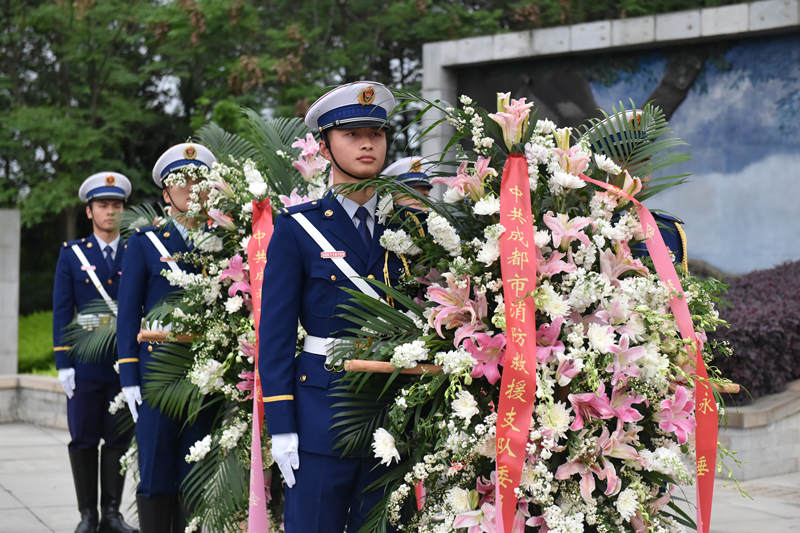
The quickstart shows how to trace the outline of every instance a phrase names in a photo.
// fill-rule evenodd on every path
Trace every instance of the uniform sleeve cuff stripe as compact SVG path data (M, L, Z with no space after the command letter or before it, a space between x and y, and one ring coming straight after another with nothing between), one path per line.
M125 363L128 363L139 362L139 359L137 358L125 358L117 360L119 361L117 362L121 364Z
M55 351L67 351L71 348L68 346L56 346L52 349Z
M279 401L283 401L294 400L294 399L293 395L277 395L275 396L271 396L263 397L263 402L266 403L274 402Z

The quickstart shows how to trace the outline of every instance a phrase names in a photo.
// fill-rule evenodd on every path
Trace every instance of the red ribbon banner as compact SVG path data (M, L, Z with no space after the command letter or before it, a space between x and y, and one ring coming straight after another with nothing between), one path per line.
M247 250L252 300L253 305L252 309L255 325L256 336L254 370L253 409L253 422L251 446L250 487L248 526L248 533L266 533L269 529L266 507L266 498L262 457L261 434L264 416L260 378L258 372L258 352L259 340L258 335L261 311L261 298L264 268L266 263L266 255L268 244L273 232L272 213L269 198L259 202L253 201L252 235L248 243Z
M629 200L635 205L646 238L645 243L659 278L671 288L674 295L670 301L670 306L682 338L690 341L689 349L693 351L696 368L696 376L694 393L696 426L696 458L697 530L703 533L709 532L713 495L717 448L718 428L718 411L708 379L707 371L702 355L702 343L697 339L686 299L678 276L655 220L649 210L640 202L615 186L580 175L582 179Z
M500 200L500 222L504 229L499 241L506 323L506 343L496 429L496 516L498 532L508 533L512 531L517 504L515 490L519 486L534 407L536 387L536 334L534 292L536 288L537 267L527 163L523 155L511 154L506 161L502 176Z

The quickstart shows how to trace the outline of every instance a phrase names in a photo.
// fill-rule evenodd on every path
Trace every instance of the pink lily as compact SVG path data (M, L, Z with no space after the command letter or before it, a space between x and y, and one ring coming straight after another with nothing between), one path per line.
M237 376L243 380L236 384L236 388L242 391L250 391L249 395L241 401L249 400L253 399L254 394L255 378L255 371L243 371Z
M576 265L571 262L566 262L561 260L565 254L557 251L552 252L546 261L541 251L537 246L536 250L537 258L537 273L540 278L551 278L553 275L564 272L572 272L576 270Z
M578 459L561 464L558 468L554 476L557 480L564 480L570 478L572 475L579 474L581 478L579 483L581 495L585 501L589 502L593 499L591 495L595 488L595 476L602 480L607 478L607 473L596 461L592 460L592 464L587 464Z
M305 203L312 200L307 196L298 194L297 188L293 188L289 196L283 195L279 195L279 199L284 205L287 209L288 207Z
M696 425L696 421L692 413L694 405L686 388L680 385L676 387L674 399L670 399L662 400L660 404L661 410L657 413L656 418L659 422L659 428L668 433L675 433L680 444L684 444L688 439L688 434L694 431Z
M485 333L476 333L474 336L477 344L470 338L464 340L463 346L473 357L477 362L473 368L471 374L473 378L485 377L490 384L494 385L500 377L498 365L503 365L504 357L504 350L506 343L506 337L502 334L491 336Z
M637 346L630 348L630 341L628 335L623 335L620 340L618 345L612 345L610 351L615 354L613 362L606 367L606 372L613 372L612 381L612 385L617 384L620 380L624 380L626 376L634 377L640 375L640 368L633 363L644 355L646 349L642 346Z
M240 291L244 294L250 294L250 284L245 278L250 278L245 272L243 264L243 259L238 253L230 259L228 268L222 271L219 278L221 281L225 279L231 279L235 282L228 288L228 295L231 297Z
M311 157L316 156L319 152L319 144L311 133L307 133L305 140L297 137L295 141L291 146L293 148L301 148L301 156L306 157Z
M662 495L645 506L649 516L649 518L659 513L663 507L669 503L671 499L671 495L675 488L675 486L670 484L666 492ZM634 529L635 533L646 533L650 524L639 509L634 517L631 518L631 524Z
M590 240L581 230L592 223L592 219L588 217L576 217L569 219L568 215L561 213L554 215L551 211L543 215L543 219L546 225L551 229L554 246L562 250L566 250L569 246L573 239L577 239L588 247L591 246Z
M236 229L236 226L232 218L224 213L220 209L213 208L208 211L209 216L213 222L212 227L221 227L228 231L232 231Z
M548 324L543 324L538 327L536 339L537 343L536 349L537 361L542 364L551 359L554 354L563 353L565 349L564 344L558 340L563 322L563 318L559 317Z
M448 288L432 285L427 290L427 297L439 304L432 312L429 318L429 323L434 327L441 338L445 338L442 327L449 329L457 328L455 332L454 346L458 346L463 339L486 327L482 320L487 314L487 302L484 294L479 294L474 301L470 298L470 279L468 275L463 276L464 287L459 287L454 276L448 272L445 276Z
M552 148L553 152L558 155L558 162L560 167L569 174L578 175L585 171L589 164L591 158L590 154L582 151L580 145L574 145L566 150L559 148Z
M302 156L292 163L293 167L299 172L305 181L310 181L314 176L323 171L324 171L328 164L328 161L320 157L308 158Z
M631 253L628 244L624 242L616 242L614 246L614 251L607 249L600 255L600 264L601 274L610 280L615 286L619 286L618 279L625 272L632 271L642 275L647 275L649 271L639 260L634 258Z
M488 176L497 176L497 171L488 165L491 163L491 158L487 158L479 156L474 166L474 169L477 176L482 182Z
M513 145L521 141L527 127L528 119L533 103L526 103L526 98L516 99L512 99L508 104L509 93L498 93L498 112L487 115L502 128L504 143L509 151L512 149Z
M593 418L608 419L614 417L615 413L605 393L605 385L600 383L598 390L593 392L578 394L569 394L568 398L575 413L575 419L569 428L574 431L584 428L584 418L589 419Z
M643 187L641 179L637 177L632 177L626 169L624 172L624 180L621 191L634 198L641 191ZM621 206L625 205L629 201L625 196L619 195L618 205Z
M617 427L613 433L609 433L608 428L604 426L597 442L603 456L608 457L626 460L633 460L638 462L643 465L646 464L644 460L630 443L635 442L639 428L627 431L623 430L623 423L618 420Z
M482 197L484 192L483 183L483 179L478 174L474 174L467 171L468 162L465 161L460 164L457 171L457 175L453 177L435 177L430 180L431 183L441 183L452 189L456 189L462 197L469 196L476 201Z
M468 528L468 533L483 533L488 532L493 533L496 531L495 510L494 505L488 502L482 504L480 509L463 513L457 516L453 523L453 528Z
M613 387L610 404L616 417L622 422L635 422L640 420L644 417L637 409L633 408L633 404L645 402L647 404L646 399L628 391L621 387Z
M230 185L221 177L217 175L217 176L214 180L210 180L210 185L212 189L216 189L218 191L227 198L233 198L235 193Z
M556 372L556 379L559 385L563 387L567 386L574 377L579 374L583 367L583 362L569 357L563 354L558 354L557 358L559 362Z

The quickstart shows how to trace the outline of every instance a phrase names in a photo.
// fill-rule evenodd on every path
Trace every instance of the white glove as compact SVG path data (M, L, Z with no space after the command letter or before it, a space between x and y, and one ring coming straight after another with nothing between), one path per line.
M76 386L75 381L75 368L62 368L58 370L58 379L61 385L65 392L68 399L70 399L73 397Z
M129 408L135 424L138 420L137 404L141 406L142 402L140 388L138 385L123 387L121 388L125 396Z
M272 455L282 474L288 488L294 487L295 481L294 470L299 469L299 464L298 445L299 441L297 433L284 433L272 435L272 440L271 449Z

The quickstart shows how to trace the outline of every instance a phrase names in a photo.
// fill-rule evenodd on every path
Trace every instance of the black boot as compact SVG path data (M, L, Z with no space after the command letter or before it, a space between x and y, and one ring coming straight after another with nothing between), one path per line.
M79 511L81 515L81 520L74 533L96 533L98 522L97 497L98 471L97 448L84 450L70 451L69 454Z
M173 514L177 499L177 495L160 495L148 498L137 494L137 503L139 519L139 526L141 533L172 533Z
M178 497L176 501L173 511L172 533L183 533L186 527L189 515L190 514L187 508L183 503L182 498Z
M101 515L99 527L99 533L138 533L138 530L132 527L125 522L119 510L121 503L124 481L124 477L120 472L120 459L125 454L124 450L110 449L103 445L101 456L100 471L101 493L100 497Z

